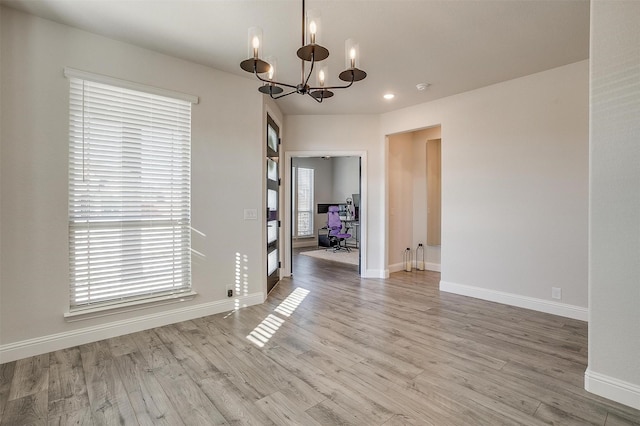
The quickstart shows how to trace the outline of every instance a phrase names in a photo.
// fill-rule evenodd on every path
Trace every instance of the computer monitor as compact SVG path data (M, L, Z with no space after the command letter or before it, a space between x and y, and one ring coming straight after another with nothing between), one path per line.
M340 204L341 203L318 203L317 206L317 214L324 214L328 213L328 210L330 206L338 206L340 207L340 211L341 213L343 209Z
M317 214L324 214L328 213L328 210L330 206L338 206L339 208L339 215L342 216L346 215L347 209L347 204L343 203L318 203L317 206Z

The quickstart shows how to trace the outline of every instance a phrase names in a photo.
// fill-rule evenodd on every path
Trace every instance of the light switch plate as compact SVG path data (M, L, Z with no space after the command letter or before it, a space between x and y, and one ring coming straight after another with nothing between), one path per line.
M244 209L244 220L257 220L257 209Z

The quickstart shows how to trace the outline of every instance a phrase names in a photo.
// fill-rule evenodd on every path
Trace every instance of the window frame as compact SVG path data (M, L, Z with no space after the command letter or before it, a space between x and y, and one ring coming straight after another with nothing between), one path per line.
M314 204L315 206L315 170L311 168L297 166L295 170L295 180L294 184L296 197L296 225L295 234L297 238L305 238L315 236L314 224L315 220ZM309 197L304 209L300 209L300 180L301 170L304 170L303 174L307 173L309 177L309 182L306 183L309 189ZM307 233L300 233L300 214L308 214L309 228Z
M191 130L192 104L197 104L198 98L194 96L73 69L65 67L64 74L69 80L69 233L70 291L68 317L138 305L188 299L194 296L191 278ZM103 289L120 289L107 291L108 299L95 296L83 301L78 292L83 286L96 287L100 281L86 273L88 267L99 270L97 261L83 259L89 246L84 244L94 244L94 258L101 259L102 271L122 277L106 279ZM106 256L106 242L93 237L106 230L110 236L110 254ZM177 262L178 271L163 264L164 256ZM157 110L159 101L162 108L175 104L181 112ZM107 195L120 192L113 205L106 202ZM157 116L172 115L173 128ZM90 90L106 90L91 101ZM121 172L114 172L104 165L122 165ZM166 169L157 170L167 164L176 174L166 174ZM116 137L111 131L119 126L122 134ZM140 284L132 284L131 278L141 277ZM178 160L173 157L172 147L176 147ZM105 155L105 146L114 151ZM93 146L97 154L87 154ZM129 284L118 287L118 280ZM77 173L82 174L82 182L78 182ZM112 184L121 186L119 190L111 188ZM97 160L106 161L97 167ZM92 115L89 111L91 107L96 107ZM102 127L97 131L99 118ZM79 160L78 149L82 152Z

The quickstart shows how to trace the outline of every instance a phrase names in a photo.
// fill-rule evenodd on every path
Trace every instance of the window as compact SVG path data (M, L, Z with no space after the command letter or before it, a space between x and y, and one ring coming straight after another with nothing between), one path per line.
M313 212L314 198L314 170L312 169L298 167L296 175L297 218L297 237L314 236L313 226L314 228L313 220L314 210Z
M190 158L191 154L191 104L198 99L186 95L176 98L161 90L68 69L64 73L70 79L69 217L70 283L70 312L122 303L146 301L150 298L183 295L191 290ZM138 90L150 89L153 93Z

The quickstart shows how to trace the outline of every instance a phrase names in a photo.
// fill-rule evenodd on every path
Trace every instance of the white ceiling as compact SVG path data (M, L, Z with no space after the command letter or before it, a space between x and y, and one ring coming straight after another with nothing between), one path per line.
M332 53L327 60L331 84L340 84L337 74L344 69L344 40L355 37L360 43L361 67L369 76L349 89L336 91L336 95L319 105L308 96L292 95L277 101L285 114L360 114L381 113L436 99L586 59L589 52L589 0L306 0L306 9L321 12L319 31L321 42ZM247 55L247 29L252 26L261 26L264 32L264 55L276 55L278 62L278 79L296 84L300 81L300 63L295 53L301 43L301 0L0 0L1 4L65 24L252 79L252 75L241 70L239 64ZM423 82L432 84L426 91L418 92L415 85ZM391 102L383 100L382 95L388 91L397 95Z

